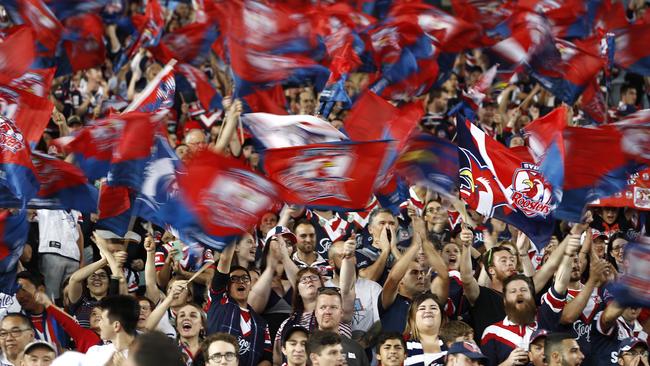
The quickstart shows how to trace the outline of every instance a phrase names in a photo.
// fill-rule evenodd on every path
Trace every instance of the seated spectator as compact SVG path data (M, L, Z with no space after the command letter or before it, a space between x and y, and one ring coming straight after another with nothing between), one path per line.
M326 331L315 331L310 335L307 348L309 352L309 358L312 366L341 366L345 365L345 356L341 342L342 342L342 338L337 333Z
M403 336L395 332L385 332L380 334L377 340L376 350L376 358L382 366L403 366L406 359L406 343L404 340Z
M41 341L35 341L28 344L25 348L23 352L22 366L48 366L52 364L57 355L57 351L54 346L49 343Z
M0 348L2 351L0 358L0 364L11 366L20 366L22 359L22 353L27 345L34 341L35 337L35 333L30 322L30 319L24 315L19 313L8 313L0 323Z

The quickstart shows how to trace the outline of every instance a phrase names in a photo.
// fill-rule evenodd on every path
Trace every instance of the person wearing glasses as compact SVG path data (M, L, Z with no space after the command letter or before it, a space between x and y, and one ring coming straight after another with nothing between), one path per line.
M25 315L18 313L8 313L0 323L0 347L2 351L0 358L0 366L20 366L22 357L22 352L28 344L34 341L35 335L29 319Z
M108 295L110 274L107 260L104 258L87 266L81 268L73 273L66 288L65 294L70 302L69 312L76 318L80 325L86 328L90 328L90 315L92 308L96 306L102 298Z
M621 342L618 352L618 365L623 366L650 366L648 348L648 343L637 337L631 337Z
M215 333L206 338L202 344L201 351L205 360L205 366L214 366L218 365L223 366L238 366L240 352L238 340L233 335L225 333Z
M243 366L270 366L272 359L272 351L270 335L267 323L249 304L252 286L250 273L246 268L238 266L231 266L231 262L234 255L235 245L230 245L222 252L210 290L211 300L207 310L207 334L222 333L227 333L234 336L239 347L239 363Z

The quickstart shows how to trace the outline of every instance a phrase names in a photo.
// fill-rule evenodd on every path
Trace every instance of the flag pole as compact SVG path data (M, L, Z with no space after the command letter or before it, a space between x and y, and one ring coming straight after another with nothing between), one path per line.
M152 81L148 83L144 90L132 101L122 113L122 114L130 112L136 109L147 97L157 86L158 84L167 73L172 70L177 62L175 59L171 59L160 72L156 75Z

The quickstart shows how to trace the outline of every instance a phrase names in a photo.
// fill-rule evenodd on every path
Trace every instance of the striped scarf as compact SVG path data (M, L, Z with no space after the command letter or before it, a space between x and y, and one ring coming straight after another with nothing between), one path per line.
M433 354L433 357L427 357L424 352L422 345L419 340L415 339L410 339L406 341L407 347L407 357L404 362L404 366L443 366L445 362L445 357L447 353L446 348L441 340L439 340L441 352ZM425 365L426 359L432 359L433 361Z

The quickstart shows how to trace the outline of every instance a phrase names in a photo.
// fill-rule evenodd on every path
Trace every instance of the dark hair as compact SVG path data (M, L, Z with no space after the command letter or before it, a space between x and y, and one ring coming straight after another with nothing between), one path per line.
M376 353L379 354L381 346L386 342L386 341L395 339L399 340L406 353L406 343L403 337L397 332L382 332L382 333L378 335L376 343Z
M509 248L505 246L496 246L489 249L483 254L482 261L484 266L486 270L486 272L488 268L493 266L494 260L494 254L499 252L506 251L511 254L513 254Z
M140 308L139 304L136 298L128 295L117 295L105 297L101 300L99 306L103 310L108 311L108 318L112 321L119 321L122 327L127 334L132 335L136 335L136 329L139 318Z
M135 340L133 349L130 353L138 366L157 366L161 365L176 366L185 366L184 357L177 344L171 339L164 334L158 331L150 331L137 336Z
M31 283L36 287L44 286L44 278L42 274L29 271L25 270L26 271L19 272L16 276L16 280L20 279L24 279L29 281Z
M303 218L295 222L294 227L294 233L295 231L299 225L308 225L314 227L313 223L306 219Z
M569 339L574 339L576 338L567 333L549 333L546 337L544 343L544 356L547 363L551 360L552 353L561 350L562 344L563 341Z
M307 345L307 354L315 353L316 354L320 354L325 347L339 344L343 343L340 335L336 333L329 331L323 331L315 330L310 336Z
M204 360L208 360L209 356L208 351L211 344L218 341L221 341L232 344L234 346L235 352L237 359L239 359L239 345L237 339L233 335L225 333L214 333L206 338L201 344L200 351L203 356Z
M150 299L146 296L140 295L141 296L136 296L136 298L139 304L140 301L144 301L148 302L152 310L155 308L156 304Z
M504 295L507 287L511 282L519 280L526 282L533 297L535 296L535 293L534 284L530 277L527 276L522 274L515 274L511 276L504 280L503 285L503 289Z

